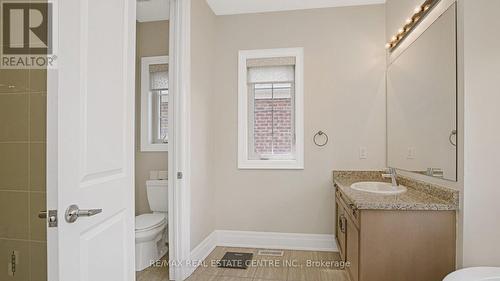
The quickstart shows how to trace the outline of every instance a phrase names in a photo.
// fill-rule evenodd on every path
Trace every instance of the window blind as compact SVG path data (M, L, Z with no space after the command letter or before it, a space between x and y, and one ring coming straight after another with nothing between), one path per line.
M156 64L154 65L150 65L149 69L150 73L150 89L153 90L158 90L167 89L169 88L168 81L168 64Z

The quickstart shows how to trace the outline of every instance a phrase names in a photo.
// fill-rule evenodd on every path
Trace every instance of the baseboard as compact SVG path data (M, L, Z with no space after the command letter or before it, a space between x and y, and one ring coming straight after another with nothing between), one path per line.
M217 246L236 247L259 248L273 249L294 250L325 251L339 251L335 242L334 235L314 234L288 233L264 232L241 231L217 230L215 231L217 238Z
M215 231L210 234L198 245L192 250L190 254L191 258L190 261L191 263L188 270L187 275L188 276L190 276L199 265L199 263L205 260L208 256L215 248L217 245L217 236L216 231Z

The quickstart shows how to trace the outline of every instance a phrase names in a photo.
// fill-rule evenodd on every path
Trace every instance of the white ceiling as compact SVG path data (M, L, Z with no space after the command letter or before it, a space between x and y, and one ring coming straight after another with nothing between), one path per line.
M362 5L381 4L386 3L386 0L206 0L216 15L222 15L265 12L282 11L308 9L321 8Z
M142 22L154 21L165 20L169 20L169 0L137 0L137 21Z

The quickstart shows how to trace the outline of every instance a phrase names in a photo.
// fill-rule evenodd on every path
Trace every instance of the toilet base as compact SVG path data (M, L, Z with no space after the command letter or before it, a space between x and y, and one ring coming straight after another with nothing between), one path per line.
M136 254L135 261L135 271L141 271L155 264L155 262L159 261L162 257L168 253L168 248L167 243L168 241L166 233L166 229L165 229L157 235L153 240L140 242L136 242L135 249ZM159 265L162 266L167 266L165 265Z

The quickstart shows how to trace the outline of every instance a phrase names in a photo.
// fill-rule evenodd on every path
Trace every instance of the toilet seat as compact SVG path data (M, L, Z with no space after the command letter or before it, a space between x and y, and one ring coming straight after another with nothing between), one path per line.
M165 223L166 222L166 218L165 214L152 213L150 214L146 214L140 215L135 218L135 228L136 232L139 231L147 231L151 229L153 229Z

